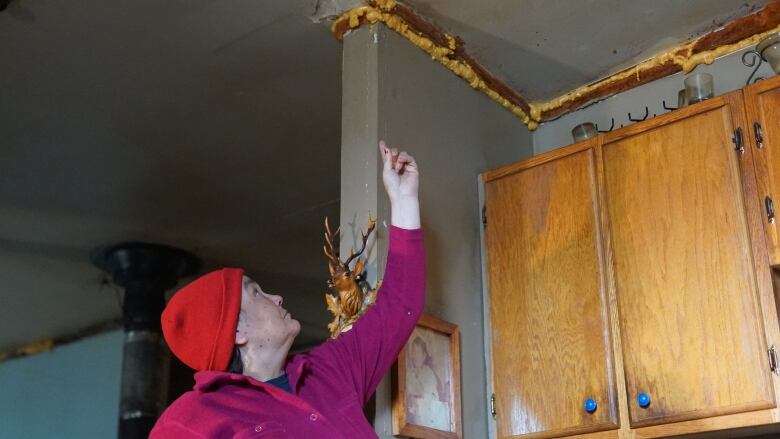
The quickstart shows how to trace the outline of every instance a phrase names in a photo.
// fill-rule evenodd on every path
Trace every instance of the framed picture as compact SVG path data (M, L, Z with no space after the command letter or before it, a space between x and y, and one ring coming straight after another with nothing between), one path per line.
M418 439L460 439L462 435L461 414L459 332L457 326L424 313L419 321L406 345L399 355L392 374L393 394L392 410L393 434Z

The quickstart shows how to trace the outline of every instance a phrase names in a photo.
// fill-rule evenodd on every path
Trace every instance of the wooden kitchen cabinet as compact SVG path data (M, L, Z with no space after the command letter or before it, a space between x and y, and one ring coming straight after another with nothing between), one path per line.
M777 155L765 154L773 137L780 136L780 124L767 115L780 114L780 92L770 105L773 89L765 82L763 117L772 119L764 129L764 150L756 149L742 90L725 95L485 174L485 241L490 362L498 438L541 438L556 437L642 439L711 432L718 438L729 437L735 429L747 427L763 432L780 431L780 412L776 405L779 377L771 371L769 349L780 341L769 259L765 209L761 194L777 186ZM583 405L588 397L597 402L597 411L588 414ZM770 165L776 173L761 181ZM735 143L742 129L742 149ZM637 400L644 393L650 401ZM776 291L780 283L775 272Z
M759 277L769 275L760 265L766 263L760 233L754 243L750 227L753 177L751 151L738 152L732 140L736 129L743 125L741 94L737 92L603 137L601 142L603 153L605 218L611 246L630 424L634 427L712 417L775 407L772 376L767 364L767 349ZM645 408L642 395L650 397Z
M746 129L751 141L750 146L754 153L758 191L758 198L756 202L763 208L762 219L768 245L768 253L772 265L780 265L780 218L776 218L777 214L775 205L780 206L780 75L759 82L744 89L748 125Z
M594 143L585 143L485 175L486 214L488 219L485 235L487 246L488 274L492 339L492 378L494 386L498 438L549 438L618 428L617 401L606 294L604 257L601 245L601 230L598 219L599 205L596 180L599 159ZM590 414L584 406L589 398L595 406Z

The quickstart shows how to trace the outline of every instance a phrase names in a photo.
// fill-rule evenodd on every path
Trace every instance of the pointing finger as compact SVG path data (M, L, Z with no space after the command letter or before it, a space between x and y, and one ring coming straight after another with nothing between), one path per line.
M379 151L382 158L383 164L385 169L390 169L391 164L390 155L390 151L383 139L381 140L379 142Z

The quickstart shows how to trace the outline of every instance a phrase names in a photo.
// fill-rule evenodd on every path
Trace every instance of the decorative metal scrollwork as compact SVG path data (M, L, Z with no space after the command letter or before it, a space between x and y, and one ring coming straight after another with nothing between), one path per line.
M746 86L756 82L765 79L762 77L757 77L753 79L758 70L765 60L762 55L762 54L755 50L750 50L743 53L742 58L742 62L744 66L750 67L754 67L749 77L746 82Z

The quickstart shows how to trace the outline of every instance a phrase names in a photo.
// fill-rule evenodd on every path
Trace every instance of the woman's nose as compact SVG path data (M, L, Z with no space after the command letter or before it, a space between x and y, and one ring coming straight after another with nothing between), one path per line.
M272 300L277 306L281 306L283 302L283 298L281 296L277 295L272 295Z

